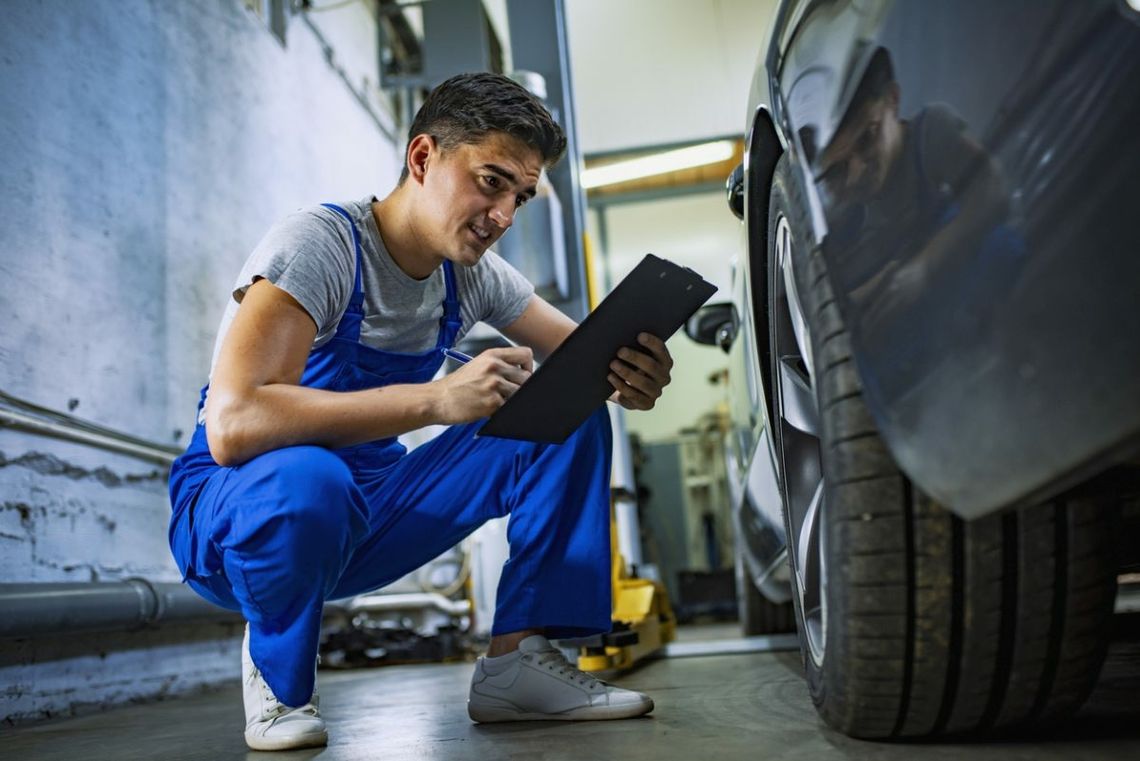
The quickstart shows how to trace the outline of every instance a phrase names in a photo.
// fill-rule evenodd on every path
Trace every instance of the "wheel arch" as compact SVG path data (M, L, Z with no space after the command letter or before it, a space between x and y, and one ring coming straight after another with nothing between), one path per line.
M777 162L784 151L784 146L767 106L762 105L756 108L746 140L744 161L745 171L745 220L748 262L747 272L756 346L768 421L775 418L771 390L771 354L768 307L768 211L772 180Z

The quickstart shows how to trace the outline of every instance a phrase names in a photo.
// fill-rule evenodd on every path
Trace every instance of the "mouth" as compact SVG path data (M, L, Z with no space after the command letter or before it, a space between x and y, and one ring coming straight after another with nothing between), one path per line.
M473 223L469 223L466 228L472 232L479 241L484 244L489 244L493 238L491 231L483 227L477 225Z

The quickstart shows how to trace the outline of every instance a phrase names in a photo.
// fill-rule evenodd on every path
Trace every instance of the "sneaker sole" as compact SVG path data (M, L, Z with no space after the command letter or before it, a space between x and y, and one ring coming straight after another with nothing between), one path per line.
M560 713L546 713L522 712L510 707L502 706L468 704L468 714L472 720L479 723L489 723L519 721L584 721L615 720L633 718L647 714L654 709L654 702L650 700L646 703L640 703L623 706L592 706L579 708Z
M277 738L245 735L245 740L249 749L261 751L273 751L306 748L327 746L328 740L327 730L323 732L283 738Z

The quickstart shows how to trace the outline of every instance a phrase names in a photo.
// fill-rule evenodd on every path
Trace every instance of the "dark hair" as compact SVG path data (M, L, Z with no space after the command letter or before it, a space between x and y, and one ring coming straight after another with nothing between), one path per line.
M887 94L895 81L890 54L884 47L880 46L873 51L862 74L857 87L846 107L842 118L837 126L832 138L852 125L865 108ZM801 129L801 142L810 162L814 162L816 155L814 128L806 138ZM806 142L810 138L811 143Z
M431 91L414 118L408 133L408 141L421 134L429 134L443 151L465 144L477 143L490 133L498 131L511 135L539 151L546 166L552 166L562 157L566 148L566 135L539 99L517 83L503 75L488 73L466 73L449 78ZM408 175L406 156L399 182L403 183Z
M880 46L873 52L859 84L851 100L851 105L857 107L873 102L886 94L895 80L890 54L885 48Z

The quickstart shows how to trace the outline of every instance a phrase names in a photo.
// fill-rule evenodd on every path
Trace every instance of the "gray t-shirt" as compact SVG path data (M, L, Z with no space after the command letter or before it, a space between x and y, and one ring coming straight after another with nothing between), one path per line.
M962 172L968 168L967 158L970 154L964 150L966 123L950 106L940 103L931 103L907 122L903 145L897 165L893 167L877 197L867 204L867 226L874 229L909 230L924 210L919 206L919 199L930 193L948 197L954 194Z
M212 376L220 348L245 293L255 280L265 278L295 298L318 325L313 349L331 340L352 294L356 262L352 233L345 218L333 210L318 205L292 213L271 227L246 261L236 281L218 332L211 367ZM400 353L423 352L436 346L446 290L442 266L424 280L416 280L399 268L385 247L371 210L372 196L358 202L339 203L351 216L361 237L365 312L360 341L371 348ZM499 330L515 321L523 313L535 289L518 271L493 252L488 250L474 267L454 265L462 322L459 338L480 320Z

